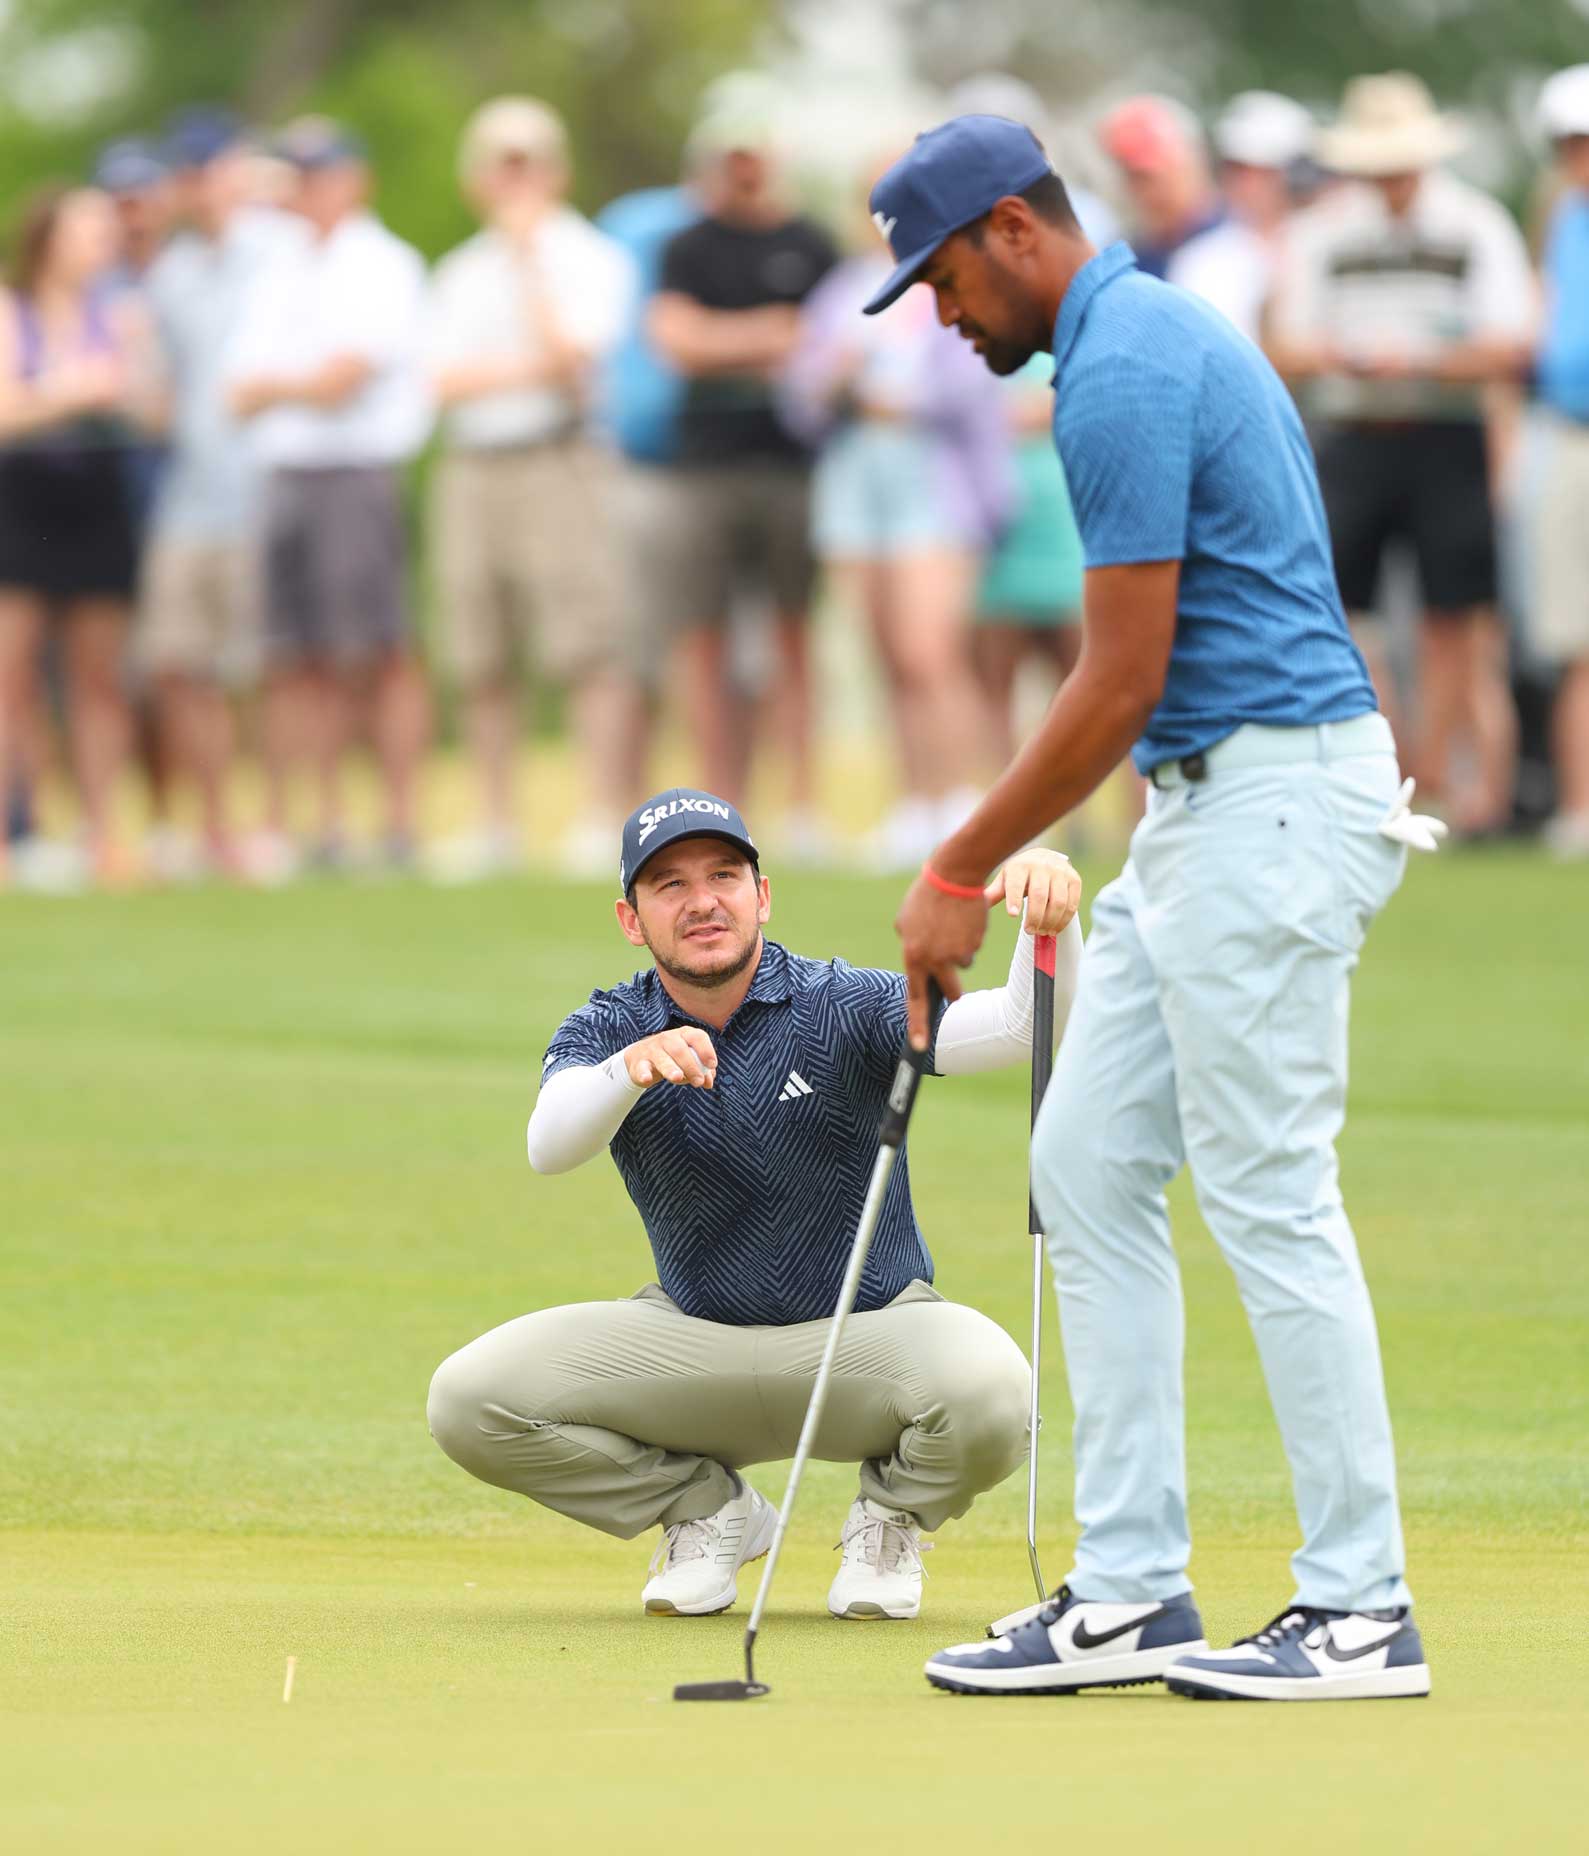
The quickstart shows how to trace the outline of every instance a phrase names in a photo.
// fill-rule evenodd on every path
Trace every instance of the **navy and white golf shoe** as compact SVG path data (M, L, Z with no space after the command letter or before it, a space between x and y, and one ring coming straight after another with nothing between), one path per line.
M962 1694L1061 1694L1099 1687L1123 1687L1160 1681L1172 1662L1207 1649L1199 1614L1189 1592L1162 1602L1124 1604L1081 1599L1064 1586L1033 1615L1017 1621L1005 1635L940 1651L925 1664L926 1679L939 1688Z
M1262 1630L1227 1649L1191 1652L1176 1660L1164 1675L1169 1689L1190 1698L1298 1701L1424 1697L1430 1693L1430 1675L1421 1640L1408 1608L1351 1613L1298 1606L1283 1613Z

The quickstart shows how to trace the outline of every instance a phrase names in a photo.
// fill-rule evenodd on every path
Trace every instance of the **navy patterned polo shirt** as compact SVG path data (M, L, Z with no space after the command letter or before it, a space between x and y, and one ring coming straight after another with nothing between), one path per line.
M690 1316L731 1325L784 1325L827 1318L835 1306L878 1147L878 1128L906 1028L905 981L897 974L802 958L766 941L748 995L721 1030L707 1026L719 1063L712 1090L658 1083L638 1099L611 1143L612 1154L648 1233L662 1289ZM654 969L593 997L561 1024L546 1054L542 1081L568 1066L595 1067L644 1036L696 1022L673 1003ZM858 1312L882 1308L914 1280L932 1281L933 1264L912 1210L906 1152L902 1150L887 1191L857 1298Z

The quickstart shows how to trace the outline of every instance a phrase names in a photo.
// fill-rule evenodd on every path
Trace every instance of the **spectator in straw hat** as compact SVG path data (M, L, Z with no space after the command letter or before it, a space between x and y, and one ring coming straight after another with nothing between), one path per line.
M437 848L435 873L462 881L513 866L523 857L513 791L518 705L514 664L525 657L569 690L585 803L563 843L563 862L577 875L606 860L616 826L638 795L633 682L625 658L612 510L617 463L589 434L593 370L623 332L635 286L628 255L565 202L571 169L563 122L547 105L527 97L502 97L479 108L465 129L459 155L459 180L483 228L441 262L433 284L432 382L444 415L444 452L436 479L433 517L445 646L458 685L484 802L480 829Z
M1547 828L1547 842L1559 857L1589 858L1589 64L1558 72L1544 85L1539 104L1540 123L1551 143L1560 190L1548 224L1542 264L1546 322L1538 362L1538 392L1551 424L1535 533L1537 583L1536 646L1562 670L1553 719L1559 805Z
M1504 639L1496 615L1496 547L1486 440L1486 388L1517 378L1526 362L1533 323L1533 291L1522 234L1499 204L1441 167L1465 142L1460 126L1439 111L1417 77L1395 73L1356 79L1347 87L1339 123L1320 137L1320 159L1351 182L1296 219L1286 245L1275 303L1271 359L1303 392L1312 413L1340 588L1387 711L1394 712L1384 641L1371 621L1384 547L1394 539L1411 545L1423 598L1416 763L1422 787L1444 796L1458 826L1470 832L1499 828L1510 816L1516 725L1507 682ZM1469 747L1467 785L1456 791L1451 768L1459 739Z

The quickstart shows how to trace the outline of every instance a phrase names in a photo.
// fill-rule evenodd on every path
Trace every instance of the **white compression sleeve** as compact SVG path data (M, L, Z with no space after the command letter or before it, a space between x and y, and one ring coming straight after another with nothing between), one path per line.
M631 1081L621 1052L599 1066L570 1068L558 1072L542 1084L527 1127L526 1143L530 1164L537 1173L555 1174L567 1171L594 1157L608 1145L644 1091Z
M969 1074L1018 1063L1030 1057L1033 1020L1033 982L1035 939L1024 932L1024 924L1017 934L1006 986L967 994L950 1004L942 1017L935 1049L935 1069L942 1076ZM1055 982L1055 1039L1058 1044L1073 1001L1083 942L1079 920L1072 920L1057 942Z

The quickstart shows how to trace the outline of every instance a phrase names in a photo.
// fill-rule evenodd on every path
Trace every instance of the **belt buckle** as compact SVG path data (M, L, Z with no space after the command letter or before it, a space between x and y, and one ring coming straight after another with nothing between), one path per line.
M1182 758L1174 763L1186 783L1199 783L1207 778L1208 768L1205 754L1200 751ZM1160 780L1160 768L1171 763L1158 763L1149 771L1148 780L1156 790L1167 790L1167 783Z

